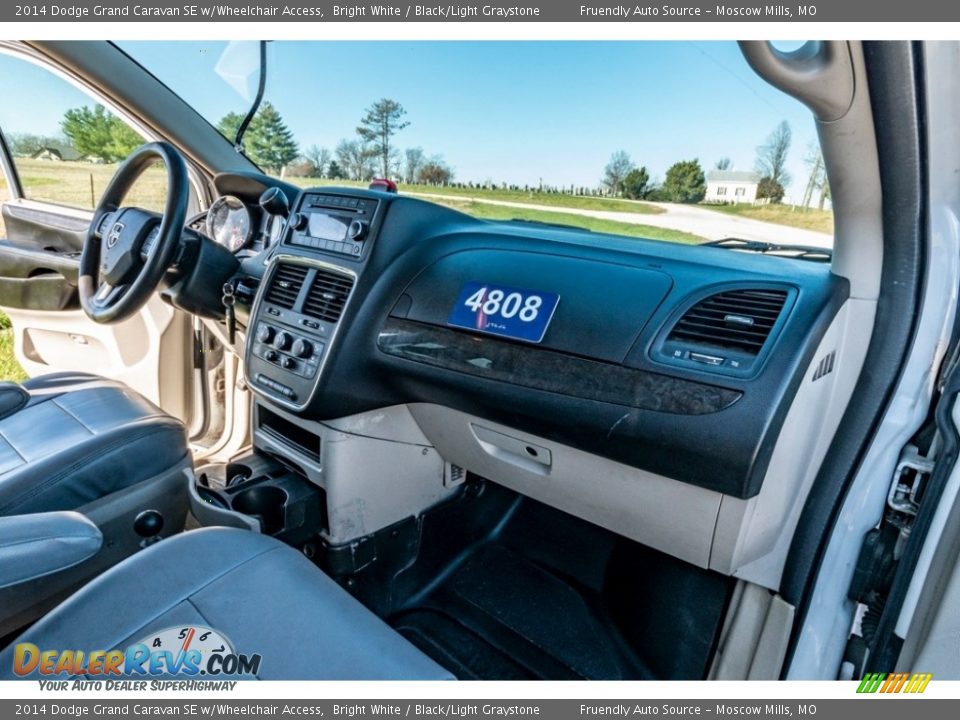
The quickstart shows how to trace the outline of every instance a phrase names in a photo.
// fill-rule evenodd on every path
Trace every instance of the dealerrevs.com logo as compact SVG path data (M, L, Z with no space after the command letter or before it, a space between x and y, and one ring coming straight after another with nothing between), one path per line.
M246 655L236 653L227 637L212 628L197 625L184 627L171 627L149 635L121 650L42 649L32 643L18 643L14 650L13 671L19 677L86 677L137 676L151 677L166 676L208 677L237 676L255 677L259 671L261 659L259 654Z
M926 673L869 673L863 679L857 689L857 693L871 694L875 693L890 694L902 693L915 694L923 693L932 678L932 674Z

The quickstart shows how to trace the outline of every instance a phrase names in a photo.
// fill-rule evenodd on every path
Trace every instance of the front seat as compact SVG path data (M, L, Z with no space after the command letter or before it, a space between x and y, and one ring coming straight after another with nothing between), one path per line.
M14 383L0 383L0 516L62 510L78 510L185 465L189 458L183 424L120 383L82 373L56 373L27 380L21 385Z
M454 679L450 673L434 662L357 601L296 550L271 537L248 531L218 527L190 531L163 541L130 558L98 577L29 629L0 654L0 680L19 679L13 670L15 648L18 643L31 643L39 649L126 650L130 645L155 638L167 629L186 631L198 625L219 632L237 654L262 656L255 678L269 680L395 680L399 679L422 680ZM181 676L180 679L217 680L224 676ZM24 679L38 679L36 670ZM182 644L177 639L173 648L175 653ZM172 638L184 637L186 633L173 633Z
M0 587L0 635L11 632L40 616L82 582L133 553L156 536L166 536L182 530L187 514L187 481L183 474L192 466L184 425L121 383L82 373L55 373L18 383L0 382L0 527L6 519L20 527L28 520L32 539L68 543L77 539L51 537L65 521L56 511L78 511L97 527L85 529L76 523L65 522L72 530L102 537L99 549L82 562L22 579L18 585ZM137 524L137 518L147 510L153 510L151 524ZM45 518L60 519L47 526Z

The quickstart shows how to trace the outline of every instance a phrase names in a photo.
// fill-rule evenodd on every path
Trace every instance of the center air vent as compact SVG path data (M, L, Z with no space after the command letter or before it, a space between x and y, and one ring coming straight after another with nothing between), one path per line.
M303 313L309 316L326 322L335 323L340 319L347 299L353 286L353 278L347 275L322 269L318 269L304 304Z
M731 350L754 356L758 355L780 315L787 298L787 292L782 290L743 289L723 292L701 300L685 313L670 332L666 342L702 345L707 347Z
M308 272L308 268L302 265L282 264L277 269L273 276L265 298L265 301L286 309L292 309L296 301Z

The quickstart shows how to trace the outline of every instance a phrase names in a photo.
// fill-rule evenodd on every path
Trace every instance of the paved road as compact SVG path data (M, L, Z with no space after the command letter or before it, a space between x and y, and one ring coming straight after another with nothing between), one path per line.
M825 248L832 248L833 236L817 232L750 219L711 210L696 206L668 203L652 203L666 211L660 214L649 214L569 208L478 198L468 198L477 202L508 207L571 214L633 224L640 224L689 232L710 240L732 237L790 245L800 245ZM425 199L465 200L464 196L428 194L418 194Z

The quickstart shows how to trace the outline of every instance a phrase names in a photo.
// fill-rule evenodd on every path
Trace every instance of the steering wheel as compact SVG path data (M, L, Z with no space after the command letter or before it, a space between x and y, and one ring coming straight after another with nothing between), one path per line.
M97 322L106 324L119 322L135 314L151 297L175 259L186 217L189 199L189 185L186 164L177 150L166 142L151 142L138 147L118 168L97 207L87 233L80 260L78 287L81 304L88 317ZM159 159L165 167L167 178L167 194L162 215L134 207L122 207L121 202L140 175Z

